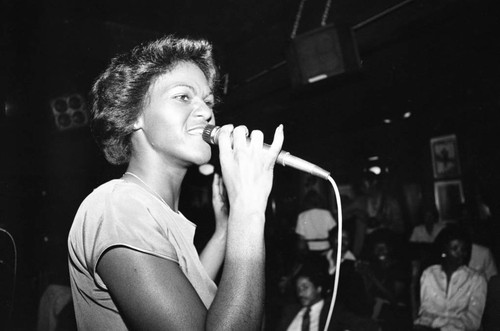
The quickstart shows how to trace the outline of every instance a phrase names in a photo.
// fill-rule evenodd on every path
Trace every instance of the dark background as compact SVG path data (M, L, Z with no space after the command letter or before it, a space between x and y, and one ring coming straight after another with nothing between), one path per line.
M227 79L217 117L218 123L246 124L250 129L262 129L268 138L278 124L284 123L286 137L284 149L328 169L340 185L351 185L359 178L370 156L379 155L381 165L389 169L391 184L402 200L413 197L404 210L410 224L416 223L414 211L423 201L433 200L434 183L429 141L433 137L451 134L457 135L462 173L458 179L463 182L466 201L484 201L490 208L496 221L499 211L498 191L500 82L499 11L495 0L371 0L332 0L326 24L352 28L362 67L346 74L334 75L318 83L293 86L290 75L298 70L287 55L300 1L294 0L224 0L206 1L128 0L90 1L74 0L4 1L2 13L3 33L1 43L1 101L5 106L0 115L0 227L9 230L16 242L18 267L14 317L29 330L34 321L22 317L35 315L39 294L66 262L66 236L79 203L96 185L122 174L123 168L109 166L94 144L87 126L61 131L56 126L50 103L54 98L74 93L86 96L93 79L102 71L113 54L128 49L137 43L169 33L205 37L214 42L218 62ZM272 199L276 208L271 209L272 233L287 232L278 226L291 226L304 188L305 177L295 171L281 167L277 169ZM183 200L187 216L198 214L206 207L209 181L194 170L187 177ZM298 26L297 36L319 28L326 1L306 1ZM497 257L499 248L494 238L498 225L495 221L487 239ZM211 226L200 222L198 243L202 243ZM409 119L402 117L405 112L412 112Z

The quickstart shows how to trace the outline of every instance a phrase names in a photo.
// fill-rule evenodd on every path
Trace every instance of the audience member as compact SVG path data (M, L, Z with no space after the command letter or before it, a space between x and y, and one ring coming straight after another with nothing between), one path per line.
M420 289L420 307L418 316L414 323L414 330L427 330L432 329L445 331L452 330L464 330L473 331L479 329L484 308L487 289L484 276L468 267L467 264L470 259L472 243L469 235L461 228L455 225L448 225L438 236L435 242L441 253L441 263L426 268L421 276Z
M377 329L377 323L371 318L372 308L368 292L362 274L357 271L355 266L356 258L350 250L351 241L349 232L346 228L342 230L340 273L334 313L335 318L340 320L350 330L366 330ZM333 236L332 243L332 249L327 252L328 270L329 277L326 285L327 294L331 295L333 292L334 279L336 271L337 248L338 240L337 236Z
M353 245L354 252L358 257L366 247L366 237L378 229L388 229L399 235L403 235L406 229L402 215L401 206L397 200L389 191L386 178L381 175L376 175L371 172L367 172L361 181L360 194L355 197L350 204L345 206L343 215L345 219L350 219L354 218L356 224Z
M429 207L424 207L422 218L423 218L423 223L418 225L414 227L410 236L409 241L413 243L433 243L435 239L440 232L446 225L446 223L440 221L439 216L439 212L434 204Z
M371 253L367 261L359 260L356 264L356 269L363 275L370 297L372 304L372 318L378 321L382 330L406 330L411 327L411 317L409 307L409 287L410 279L409 256L404 257L399 256L398 252L404 252L405 250L401 248L398 242L398 236L386 229L381 229L372 234L369 250Z
M63 268L59 263L55 263L55 268L49 272L48 279L48 283L43 292L39 301L37 315L37 322L36 331L72 331L77 329L69 278L67 266Z
M471 258L469 262L469 267L481 273L485 276L488 281L492 276L497 275L497 268L495 260L489 248L485 246L481 245L477 243L472 244Z
M316 254L321 254L330 249L330 243L329 239L331 230L336 226L336 222L331 213L327 208L323 198L316 190L311 190L305 195L303 205L303 211L299 213L297 220L295 232L298 236L298 241L299 253L306 255L309 253Z
M495 275L490 278L488 282L487 294L484 312L482 322L483 331L496 331L500 330L500 275Z
M38 310L37 327L37 331L56 331L57 329L62 330L61 323L66 323L68 318L72 320L73 327L67 330L76 330L76 323L73 310L71 290L70 285L50 284L44 291L40 299ZM69 313L67 316L64 312L66 307L70 307Z
M327 321L331 303L331 298L325 298L324 287L325 278L326 274L322 268L315 264L307 263L301 269L295 279L296 292L299 303L294 303L284 307L277 330L299 331L304 330L324 330ZM347 314L339 314L341 306L335 305L327 330L332 331L342 331L346 330L359 331L373 331L377 330L376 325L368 320L352 319Z
M421 219L423 223L415 226L412 231L409 240L411 252L411 265L412 267L410 289L410 297L412 316L413 320L417 318L419 306L420 277L422 273L422 271L434 263L433 252L433 244L436 238L439 234L446 226L445 222L440 221L439 213L434 203L423 205L421 209Z
M332 241L331 248L325 253L325 257L328 263L328 275L334 275L336 266L336 260L338 241L338 232L336 227L332 232L331 241ZM347 261L356 261L356 257L350 249L351 245L351 236L349 232L346 228L343 227L341 237L341 264Z

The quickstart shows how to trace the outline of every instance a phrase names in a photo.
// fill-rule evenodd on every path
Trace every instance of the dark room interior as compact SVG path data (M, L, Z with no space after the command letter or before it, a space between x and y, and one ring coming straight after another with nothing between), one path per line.
M0 165L0 225L12 238L2 239L2 274L3 318L11 330L35 330L40 297L48 284L64 279L67 266L67 235L78 206L93 189L109 179L121 177L125 168L108 164L92 138L89 127L88 93L93 81L115 54L129 49L139 43L169 34L208 38L214 43L216 59L221 71L220 102L215 109L218 125L232 123L263 131L267 141L279 124L285 125L284 149L329 171L346 199L350 198L360 177L373 165L379 166L401 204L408 237L413 226L421 223L418 211L425 203L436 203L443 219L449 217L437 187L447 183L460 183L459 203L469 206L474 213L481 206L489 210L486 219L474 220L480 244L488 247L499 262L500 199L498 194L500 159L497 136L500 128L500 23L498 2L491 0L336 0L326 1L274 0L159 1L6 0L4 4L1 46L0 97L5 106L0 115L2 161ZM280 267L288 262L289 243L301 201L308 189L314 187L327 196L329 207L335 216L336 208L332 191L327 184L287 167L276 166L274 184L268 208L268 291L280 276ZM192 168L184 183L181 210L198 225L196 245L202 246L212 230L209 193L211 180ZM459 170L449 175L437 175L433 141L443 137L453 137ZM74 112L73 117L62 118L57 102L63 100ZM217 153L211 157L217 168Z

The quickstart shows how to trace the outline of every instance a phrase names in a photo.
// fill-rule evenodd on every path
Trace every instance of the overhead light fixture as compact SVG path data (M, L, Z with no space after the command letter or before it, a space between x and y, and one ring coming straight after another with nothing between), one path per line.
M381 167L377 166L373 166L369 168L368 171L376 175L380 175L382 171Z

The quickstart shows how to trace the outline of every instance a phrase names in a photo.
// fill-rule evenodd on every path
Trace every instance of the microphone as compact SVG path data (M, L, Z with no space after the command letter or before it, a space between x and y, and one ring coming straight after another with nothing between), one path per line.
M318 177L328 180L330 173L316 165L292 155L288 151L281 150L276 160L276 163L285 166L291 167ZM202 137L204 141L210 144L214 145L218 145L218 138L220 131L220 127L208 124L203 131ZM264 148L269 148L270 146L264 143Z

